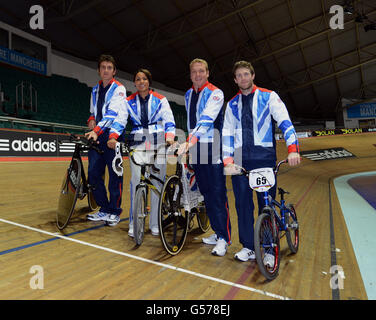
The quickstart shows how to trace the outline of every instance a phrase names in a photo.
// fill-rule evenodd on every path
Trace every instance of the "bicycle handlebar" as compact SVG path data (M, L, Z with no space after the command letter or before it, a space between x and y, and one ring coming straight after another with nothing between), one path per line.
M273 171L276 176L279 170L279 167L283 164L288 163L288 160L286 159L282 159L284 160L279 161ZM246 170L243 168L241 168L242 174L243 175L247 175L249 174L251 170Z
M158 147L157 150L151 150L154 151L153 161L154 162L150 164L146 164L151 166L153 171L157 173L158 173L161 171L157 168L156 168L154 163L157 157L161 148L164 148L168 147L168 144L166 143ZM133 153L135 152L135 150L132 151L134 152L129 152L130 156L131 159L134 164L138 166L141 166L146 165L138 163L135 161ZM129 148L128 144L124 143L122 144L125 146L126 150L130 151ZM148 150L136 150L136 151L143 152L150 151Z
M177 157L178 159L178 161L176 162L180 163L183 156L186 155L186 162L187 166L189 169L194 171L194 170L190 163L189 162L189 151L186 152L186 153L179 155L178 154L179 146L181 145L177 145L175 150L174 151L173 156Z
M98 147L96 142L92 139L87 139L86 137L82 136L78 136L74 134L70 134L69 139L70 140L61 140L60 139L59 144L66 142L71 143L76 143L74 144L83 146L80 148L83 150L88 149L92 149L96 151L100 154L102 154L105 152L98 148Z
M275 169L274 170L275 175L277 175L277 174L279 170L279 168L281 165L282 164L288 163L288 160L287 159L283 159L285 160L281 160L280 163L279 161Z

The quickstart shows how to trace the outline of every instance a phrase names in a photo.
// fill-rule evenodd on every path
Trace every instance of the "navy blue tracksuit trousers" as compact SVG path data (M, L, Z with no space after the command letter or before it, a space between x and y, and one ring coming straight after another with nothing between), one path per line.
M199 189L204 198L206 211L210 221L211 227L218 237L223 238L227 243L231 243L231 227L228 202L227 198L226 177L223 173L223 164L198 164L191 166L194 168L197 184L198 182Z
M232 178L233 191L235 198L235 205L238 217L239 242L246 248L254 251L254 212L253 191L250 187L248 178L245 176L238 176L234 175ZM249 162L243 162L243 167L247 170L251 170L264 167L275 167L275 161L262 161L264 162L256 161L251 161ZM257 192L258 210L259 215L264 205L264 192ZM277 181L274 187L269 190L269 193L272 197L274 199L276 195Z
M197 183L200 191L204 198L206 211L210 221L211 227L218 237L223 238L227 243L231 244L231 227L226 184L226 177L223 172L224 167L221 158L221 153L214 152L212 156L212 148L211 144L204 144L205 160L201 160L200 143L197 143L190 151L196 164L191 163L195 173Z
M94 187L93 194L97 204L100 206L100 211L106 213L120 215L122 211L121 205L123 186L123 176L119 177L112 169L112 162L115 156L115 150L111 149L107 147L108 133L103 133L98 138L98 147L105 152L101 154L94 150L89 151L88 183ZM107 197L107 190L103 178L106 166L107 166L109 174L109 182L108 189L110 198Z

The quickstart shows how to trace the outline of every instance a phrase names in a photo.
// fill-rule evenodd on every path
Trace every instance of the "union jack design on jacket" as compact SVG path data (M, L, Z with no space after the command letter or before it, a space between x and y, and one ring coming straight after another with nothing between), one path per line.
M154 91L150 90L149 93L150 96L148 102L148 130L149 134L157 134L164 133L166 138L175 138L175 121L170 106L166 97ZM139 97L139 91L126 98L126 108L121 110L118 117L113 124L110 133L110 138L113 137L117 138L125 129L127 122L129 116L133 126L130 135L143 134L143 127L141 121L141 107Z
M288 149L288 153L295 152L299 152L299 146L295 130L291 121L286 107L276 92L254 86L253 90L254 94L252 107L253 129L253 135L254 145L267 148L273 147L273 123L272 118L276 121L283 134L286 145ZM242 101L240 90L237 95L229 101L225 113L223 129L223 139L222 143L224 163L226 165L234 162L234 150L242 147Z
M187 127L189 131L188 142L196 143L198 141L206 143L212 143L214 139L214 123L223 106L224 98L223 92L218 88L207 81L199 90L200 94L198 99L196 111L196 119L198 119L195 127L191 129L190 120L190 106L193 89L193 87L188 90L185 95L185 103L187 114Z
M99 136L104 132L109 130L113 124L114 120L118 115L121 109L125 109L125 105L124 100L126 96L126 89L121 83L114 79L110 80L110 87L107 92L105 97L105 101L102 108L102 113L103 117L96 126L94 130ZM103 83L100 81L92 90L91 98L90 103L90 116L88 122L91 120L95 120L97 115L97 106L99 91L99 86Z

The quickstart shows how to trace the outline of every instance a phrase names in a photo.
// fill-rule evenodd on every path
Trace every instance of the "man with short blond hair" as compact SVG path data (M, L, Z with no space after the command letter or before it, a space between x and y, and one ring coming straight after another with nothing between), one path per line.
M212 254L219 256L224 256L231 241L231 227L227 197L226 182L226 178L223 174L223 165L221 147L221 134L223 123L223 110L224 96L222 91L208 81L209 74L208 65L206 61L202 59L194 59L190 64L190 74L193 85L186 93L185 98L185 102L187 113L187 126L189 133L188 141L179 147L179 155L189 150L194 160L192 165L194 169L197 183L200 191L204 198L207 214L210 220L211 226L215 233L211 236L202 240L207 244L215 245Z
M209 72L209 69L207 61L203 59L199 58L196 58L190 62L190 68L194 65L192 64L199 63L200 63L204 65L207 72L208 70Z

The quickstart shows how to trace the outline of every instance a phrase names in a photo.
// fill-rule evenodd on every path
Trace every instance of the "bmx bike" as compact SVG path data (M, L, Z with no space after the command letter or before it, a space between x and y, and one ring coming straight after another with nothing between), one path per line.
M95 211L98 207L96 203L92 192L93 188L88 183L82 161L81 154L82 151L93 149L99 153L104 153L96 145L94 141L86 139L85 137L81 137L71 134L68 140L60 140L58 144L67 143L73 143L75 146L74 152L68 168L64 176L60 191L56 216L56 223L59 230L64 229L68 224L72 216L78 199L83 200L87 195L88 205L91 211Z
M280 198L279 202L271 197L268 190L275 185L275 177L279 170L280 165L287 162L287 160L282 160L277 165L275 169L271 168L263 168L247 171L243 169L243 174L249 177L249 186L255 191L264 193L264 206L256 222L254 232L254 241L256 261L261 272L267 280L271 280L277 277L281 258L280 249L280 239L285 235L289 248L293 254L297 253L299 246L299 225L296 212L292 204L287 204L283 196L289 193L281 188L277 188Z

